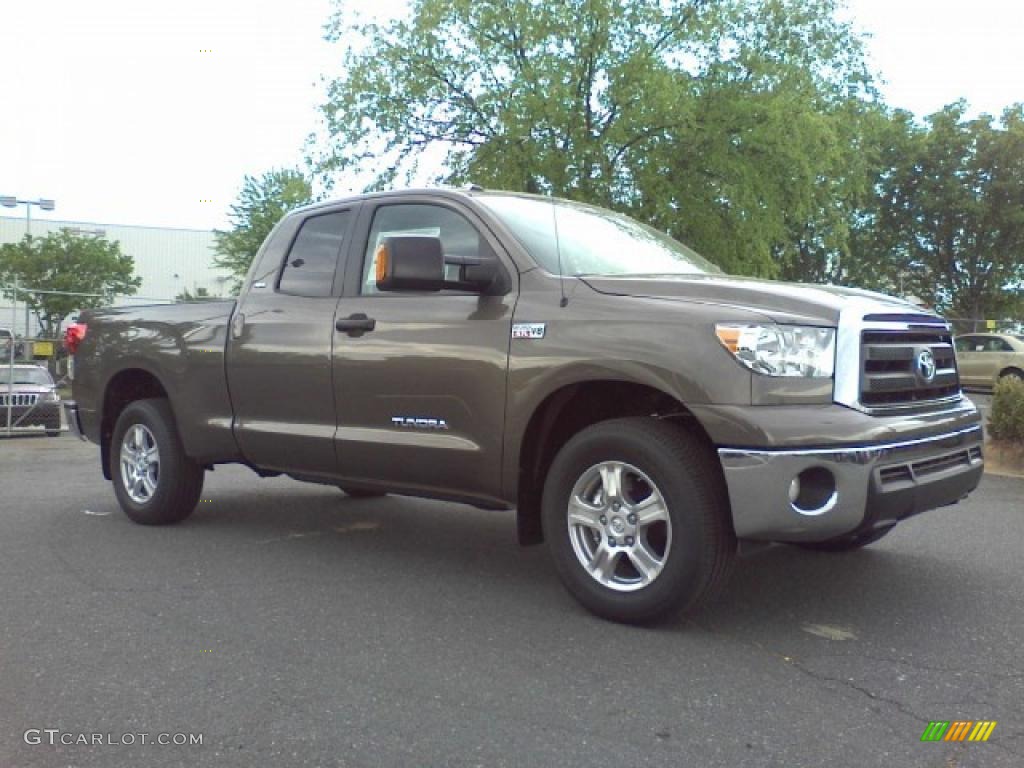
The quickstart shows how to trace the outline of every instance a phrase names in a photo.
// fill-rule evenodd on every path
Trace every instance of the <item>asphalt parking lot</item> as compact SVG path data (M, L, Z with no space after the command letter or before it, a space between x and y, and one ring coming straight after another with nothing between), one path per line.
M596 766L1019 766L1024 764L1024 563L1024 481L990 476L969 501L908 521L886 539L859 553L829 555L776 546L742 560L722 600L696 618L648 630L608 624L585 613L562 590L542 548L518 549L512 514L402 498L354 500L333 489L278 479L259 480L247 470L228 466L208 475L204 501L190 519L175 528L144 528L126 520L98 469L96 447L64 437L0 440L0 766ZM998 720L988 743L922 743L919 738L930 720ZM59 744L63 734L98 734L115 742L139 733L202 734L202 745ZM25 743L29 729L59 731L55 745Z

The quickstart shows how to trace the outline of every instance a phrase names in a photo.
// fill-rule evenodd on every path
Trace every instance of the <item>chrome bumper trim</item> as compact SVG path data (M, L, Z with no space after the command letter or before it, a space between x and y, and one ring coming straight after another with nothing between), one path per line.
M822 541L851 532L861 526L869 512L874 516L905 515L907 506L916 512L954 502L964 495L963 484L981 472L983 461L981 457L982 431L980 425L923 438L882 444L822 449L772 449L718 448L730 500L735 534L741 539L780 541ZM798 510L789 499L790 482L800 473L818 467L828 470L835 481L835 497L826 506L812 512ZM908 466L907 480L889 485L882 479L881 468L897 469ZM945 458L951 462L928 474L915 475L913 468L934 459L940 461Z
M87 439L83 432L79 418L78 406L76 402L72 400L66 400L61 402L63 409L65 418L67 422L70 432L81 440L86 441Z
M890 443L884 443L865 446L854 446L835 448L807 449L788 450L735 448L718 448L720 456L731 455L801 456L845 454L849 457L845 460L857 462L857 455L866 455L869 460L896 450L918 446L962 436L976 434L980 439L983 427L976 425L964 429L929 437Z

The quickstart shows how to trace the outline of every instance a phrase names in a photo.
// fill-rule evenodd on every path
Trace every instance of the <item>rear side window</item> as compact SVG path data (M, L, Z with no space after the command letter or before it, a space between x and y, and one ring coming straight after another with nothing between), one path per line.
M350 211L343 211L311 217L303 223L284 262L278 285L279 292L294 295L312 297L326 297L331 295L333 281L350 223Z
M1011 345L1003 339L996 337L990 337L986 345L985 351L992 352L1003 352L1012 351Z

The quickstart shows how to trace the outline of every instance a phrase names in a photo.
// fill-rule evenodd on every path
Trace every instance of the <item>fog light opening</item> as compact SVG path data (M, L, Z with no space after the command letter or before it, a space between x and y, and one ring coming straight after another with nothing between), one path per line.
M802 515L813 516L824 514L834 508L838 499L838 494L834 475L828 470L822 467L811 467L801 472L792 479L789 488L789 499L794 510Z

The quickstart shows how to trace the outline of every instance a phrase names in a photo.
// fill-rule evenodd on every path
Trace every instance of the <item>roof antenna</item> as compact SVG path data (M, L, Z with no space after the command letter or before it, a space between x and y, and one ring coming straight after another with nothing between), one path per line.
M560 243L560 239L558 229L557 212L555 200L551 199L554 232L556 243L556 254L558 266L559 278L559 284L561 296L559 306L563 308L567 306L568 302L564 286L564 277L561 254Z

